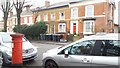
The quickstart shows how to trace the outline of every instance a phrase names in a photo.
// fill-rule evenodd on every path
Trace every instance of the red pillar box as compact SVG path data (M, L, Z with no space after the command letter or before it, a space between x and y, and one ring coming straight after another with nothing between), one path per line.
M23 34L11 34L13 44L12 53L12 64L15 65L22 65L22 40Z

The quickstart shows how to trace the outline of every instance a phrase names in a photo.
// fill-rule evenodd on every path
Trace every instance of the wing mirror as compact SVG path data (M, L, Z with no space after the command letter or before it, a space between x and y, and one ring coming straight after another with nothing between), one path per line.
M65 57L67 58L69 55L69 51L67 50L65 50Z

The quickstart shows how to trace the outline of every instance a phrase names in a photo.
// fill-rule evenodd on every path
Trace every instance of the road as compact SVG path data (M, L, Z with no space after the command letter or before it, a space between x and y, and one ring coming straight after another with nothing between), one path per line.
M44 43L32 42L31 43L37 47L38 51L38 57L34 60L36 61L31 61L23 63L25 65L23 66L28 66L30 67L24 67L27 68L31 68L34 67L32 68L36 67L40 67L41 66L42 58L42 54L48 50L49 50L56 47L61 46L63 45L50 44L46 43L48 44ZM4 68L11 68L9 67L1 67Z
M31 63L28 63L27 66L41 66L42 58L42 54L48 50L49 50L56 47L60 46L61 45L49 44L44 44L36 43L32 42L33 45L37 46L38 50L38 57L35 59L36 60Z

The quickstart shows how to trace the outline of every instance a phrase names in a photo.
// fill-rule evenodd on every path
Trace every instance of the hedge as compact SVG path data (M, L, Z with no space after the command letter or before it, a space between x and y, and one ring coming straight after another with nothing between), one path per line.
M45 34L47 29L47 24L46 26L45 22L37 22L34 24L29 26L27 25L20 25L20 30L18 31L17 28L18 30L18 26L15 26L13 30L14 32L18 32L24 34L28 39L38 39L40 34Z

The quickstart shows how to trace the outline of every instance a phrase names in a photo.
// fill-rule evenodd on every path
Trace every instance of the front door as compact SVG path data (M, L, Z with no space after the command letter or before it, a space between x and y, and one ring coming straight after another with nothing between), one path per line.
M78 21L71 21L70 24L70 33L73 34L75 33L78 34Z
M76 23L73 23L73 33L76 33Z
M92 48L94 45L94 41L82 41L84 42L79 42L72 45L73 46L68 47L60 52L58 55L59 59L59 65L62 66L73 66L73 68L75 67L79 67L84 66L82 67L90 68L91 66L91 64L93 56L90 55L90 53L92 49ZM64 54L64 53L67 49L69 51L69 55L66 57Z

